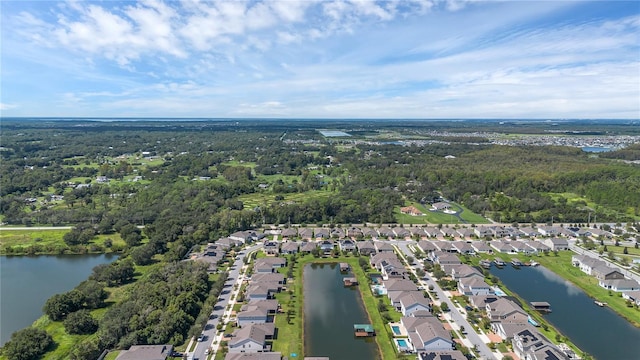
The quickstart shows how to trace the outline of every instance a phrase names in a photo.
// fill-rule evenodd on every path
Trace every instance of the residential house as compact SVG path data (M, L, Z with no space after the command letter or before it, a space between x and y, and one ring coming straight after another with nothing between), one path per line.
M439 229L435 227L425 227L427 228L423 228L423 230L428 237L433 238L437 237L440 233Z
M342 239L346 236L344 230L343 230L340 228L337 227L330 230L330 237L333 238Z
M271 255L277 255L279 252L280 247L280 243L276 240L266 240L263 246L263 250L266 254Z
M282 360L282 354L279 352L272 352L250 353L234 353L228 352L224 358L224 360Z
M440 240L442 241L432 241L433 244L439 252L440 251L450 253L457 253L457 249L454 247L452 242L448 241Z
M425 254L428 254L432 252L437 250L437 249L433 242L426 240L419 240L417 244L424 253L425 251Z
M412 227L408 229L411 233L411 236L418 239L418 240L424 238L428 237L427 233L425 232L423 228L419 227Z
M401 325L405 328L408 335L408 339L411 344L413 349L418 352L427 351L446 351L453 350L454 344L450 332L446 330L440 321L434 317L402 317L400 321Z
M365 238L374 239L378 237L378 235L377 231L371 228L366 227L362 227L364 228L361 228L363 235Z
M515 323L528 323L528 314L518 305L512 301L500 296L496 301L486 304L485 308L486 310L487 316L492 322Z
M254 231L237 231L228 236L230 238L237 241L238 241L242 243L249 243L256 240L260 239L263 234L260 234Z
M377 253L374 243L370 240L366 240L368 241L360 241L356 243L357 248L360 254L365 256L369 256Z
M273 322L273 315L279 310L279 305L277 300L256 300L242 306L236 317L238 326L241 327L255 323L260 323Z
M325 228L315 228L314 231L314 235L316 239L326 239L330 237L330 234L329 229Z
M558 228L554 226L542 226L538 227L538 232L543 236L558 236L559 234Z
M537 229L530 227L523 227L518 229L519 233L518 236L531 237L535 237L539 235L539 233L537 230Z
M116 358L116 360L166 360L173 352L173 345L132 345L128 350L120 351L119 355Z
M474 229L470 228L461 228L456 230L456 235L461 239L470 239L474 237L476 235Z
M308 240L306 241L313 239L313 230L310 228L300 228L298 232L301 239L302 238L304 240Z
M536 331L531 324L527 322L523 323L499 322L492 322L491 325L491 330L503 340L511 341L514 335L526 329L532 331Z
M493 236L494 233L492 229L488 227L484 226L479 226L474 229L475 235L479 238L485 238Z
M285 284L285 277L282 273L273 272L271 273L256 273L252 275L250 279L251 283L274 283L282 285Z
M246 298L251 301L272 299L275 294L281 289L280 285L276 283L252 283L247 286L246 291Z
M414 291L418 291L417 285L413 282L409 280L405 279L399 279L395 278L397 279L392 279L384 280L382 285L383 285L387 293L387 295L392 302L395 300L399 301L399 296L398 296L401 292ZM400 306L398 304L394 306Z
M225 250L227 250L234 247L242 244L242 242L237 240L232 239L227 237L228 238L223 238L219 239L214 243L218 245L218 246Z
M527 245L525 242L521 241L512 241L508 243L513 248L516 253L519 253L527 255L533 255L537 253L537 251L533 248Z
M549 246L552 251L556 251L567 250L569 249L569 245L567 239L563 238L559 238L555 237L556 238L549 238L544 240L545 245Z
M640 285L637 281L630 279L616 279L612 280L599 280L599 286L603 287L603 288L617 292L627 292L640 290Z
M482 279L475 276L472 276L467 278L463 278L458 281L458 288L459 292L467 296L478 295L486 295L493 294L493 291L489 285Z
M592 269L592 275L599 280L605 280L624 279L625 277L623 273L616 269L608 266L603 265L599 265Z
M378 253L384 252L388 252L392 253L394 252L394 248L392 247L390 243L383 241L374 241L374 245Z
M266 323L262 324L253 324L241 328L234 331L233 337L228 343L228 353L239 353L262 352L269 351L266 345L266 340L273 337L275 330L273 323Z
M300 247L300 252L303 253L310 253L315 249L317 248L317 243L313 242L305 242L307 241L303 242L302 243Z
M489 246L486 242L482 241L474 241L470 244L474 249L476 253L491 254L493 253L493 248Z
M622 293L622 297L627 300L629 300L633 302L638 306L640 306L640 290L635 290L637 291L627 291Z
M516 251L515 249L510 243L498 240L494 241L490 241L490 246L498 252L503 253L515 253Z
M423 293L417 291L413 291L406 294L399 299L400 306L403 316L411 316L417 311L431 311L431 304L430 300L425 297Z
M434 252L431 254L434 262L439 264L442 265L459 265L462 263L461 262L458 256L453 254L442 252Z
M281 244L280 248L280 252L283 254L295 254L299 252L299 245L297 242L293 241L289 241Z
M364 236L362 231L360 228L353 226L351 226L351 227L347 229L346 234L347 237L352 238L360 238Z
M452 247L459 253L465 255L473 255L475 254L475 250L471 245L471 244L464 241L457 241L452 244Z
M356 247L356 244L354 240L347 238L346 239L340 240L339 243L339 247L341 251L346 252L351 252L355 251Z
M411 232L409 230L402 227L396 227L392 229L392 233L393 232L395 238L402 239L403 239L407 238L411 236Z
M583 272L589 275L593 275L593 271L596 267L603 266L607 266L607 263L599 259L592 258L587 256L577 255L572 255L572 264L579 267Z
M530 360L568 360L568 357L547 339L535 330L530 328L525 328L513 336L512 342L512 346L515 353L520 359Z
M297 237L298 236L298 232L297 228L293 227L289 227L282 230L281 234L284 240L285 239L292 239Z
M534 254L541 253L545 253L549 252L550 248L550 247L546 245L541 241L527 240L529 241L524 241L525 244L535 250Z
M490 227L491 233L494 237L498 238L502 238L507 237L511 235L511 231L510 230L503 227L497 226L492 226L494 227Z
M444 227L443 226L440 230L441 235L445 237L446 238L453 238L456 234L456 230L452 228Z
M432 204L432 210L438 211L442 211L451 209L451 204L450 204L446 202L437 202Z
M494 294L489 294L491 295L479 295L469 296L469 301L470 305L478 309L479 310L484 310L486 307L486 305L497 300L499 298L498 296Z
M485 277L480 271L473 267L469 265L465 264L460 264L462 265L457 265L451 266L450 271L451 271L450 275L454 280L458 280L462 278L470 278L468 277L476 276L482 279Z
M406 214L413 216L420 216L424 214L414 206L409 206L407 207L401 207L400 210L401 213Z
M327 254L334 250L334 241L330 239L324 239L322 241L321 239L319 246L322 253Z
M418 360L468 360L461 351L455 350L449 351L427 351L419 353Z
M601 236L607 239L611 239L613 236L613 234L611 232L600 229L594 228L595 229L591 229L591 236L595 237L599 237Z
M278 257L268 257L264 258L257 259L254 263L254 273L267 273L276 272L277 269L286 266L286 259Z
M381 227L377 230L378 234L378 236L382 239L386 239L393 238L395 235L391 229L383 226L384 227Z

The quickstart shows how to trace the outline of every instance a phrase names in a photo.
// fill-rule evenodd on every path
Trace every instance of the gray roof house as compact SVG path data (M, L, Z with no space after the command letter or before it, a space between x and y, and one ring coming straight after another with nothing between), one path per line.
M376 254L378 252L377 251L373 242L374 241L367 240L369 241L360 241L356 243L356 245L360 254L363 255L368 256L372 254Z
M289 227L291 228L286 228L282 230L281 234L283 238L290 238L288 239L294 238L298 236L298 232L297 228L293 227Z
M487 313L487 317L492 321L508 322L513 323L528 323L528 314L519 306L512 301L502 297L497 299L497 300L487 304L485 308Z
M341 251L355 251L356 247L356 245L355 241L348 238L344 239L339 241L339 247Z
M629 279L616 279L612 280L599 280L599 286L617 292L627 292L640 290L640 285L637 281Z
M524 359L549 360L565 360L569 358L543 336L535 330L529 328L525 328L513 336L512 343L513 350L519 358Z
M234 353L228 352L223 360L282 360L282 356L280 352L271 352L249 353Z
M400 306L403 316L411 316L417 311L431 311L431 304L430 300L425 297L421 292L413 291L406 294L399 299Z
M302 242L301 246L300 247L300 252L305 253L309 253L315 249L316 247L317 249L317 243L313 242Z
M383 226L384 227L381 227L377 230L378 234L378 236L382 239L386 239L394 237L395 235L391 229L387 227Z
M637 305L640 306L640 290L635 290L637 291L630 291L624 292L622 293L622 297L627 300L629 300L633 302Z
M477 295L488 295L493 293L493 291L489 285L482 279L474 276L467 278L463 278L458 281L458 290L463 294L468 296Z
M125 351L121 351L119 355L116 358L116 360L166 360L170 356L173 351L173 345L132 345L129 349Z
M446 351L453 350L454 343L448 330L447 331L439 320L433 317L402 317L400 321L406 330L409 336L409 340L416 351L435 351L442 350Z
M402 227L396 227L392 229L392 233L393 232L395 237L398 238L402 239L411 236L411 232L409 230Z
M469 265L465 264L460 265L456 265L451 267L451 275L454 280L476 276L482 279L485 277L480 271L473 267Z
M556 251L564 250L568 250L569 249L569 245L567 240L563 238L550 238L544 240L545 245L549 246L551 250Z
M259 273L266 273L275 272L276 269L286 266L286 259L278 257L266 257L255 260L254 265L254 272Z
M300 237L305 240L309 240L313 239L313 230L310 228L300 228L298 232Z
M315 228L314 231L314 235L316 239L320 238L325 239L330 237L330 234L329 229L325 228Z
M264 324L251 324L235 331L232 339L228 343L228 349L229 353L239 353L243 352L247 353L254 352L262 352L269 349L266 348L266 339L273 336L274 332L274 328L273 323L266 323Z
M426 240L421 240L419 241L418 242L418 246L427 254L433 251L436 251L437 249L433 242Z
M394 252L394 248L387 242L383 241L374 241L374 245L376 249L379 253L382 252L389 252L393 253Z
M294 254L298 253L299 249L299 245L297 242L293 241L289 241L281 244L280 248L280 252L284 254Z
M419 355L418 360L468 360L461 351L455 350L450 351L430 351L420 352Z
M470 244L475 250L478 253L485 253L489 254L493 253L493 250L486 242L482 241L474 241Z

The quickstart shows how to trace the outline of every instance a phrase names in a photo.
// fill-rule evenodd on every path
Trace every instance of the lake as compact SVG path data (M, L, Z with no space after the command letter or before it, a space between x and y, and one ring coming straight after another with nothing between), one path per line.
M329 264L310 264L306 265L303 272L304 280L304 326L305 356L325 356L333 360L371 360L380 359L375 338L356 338L354 334L353 325L370 323L368 316L357 287L344 287L342 279L348 275L341 275L337 262Z
M47 299L53 295L71 290L82 281L87 279L96 265L108 263L117 259L117 255L107 254L100 255L70 255L48 256L0 256L0 346L9 340L12 333L30 325L43 314L42 309Z
M552 312L544 316L548 321L582 350L601 360L615 359L620 360L637 360L640 355L640 329L633 326L623 318L607 307L601 308L594 304L594 300L590 298L580 289L551 271L541 266L537 267L525 267L518 270L508 266L502 269L491 268L490 272L498 277L506 287L513 291L526 301L545 301L551 304Z
M593 147L582 147L581 149L585 152L590 152L595 153L612 151L614 149L607 147L595 147L591 146Z

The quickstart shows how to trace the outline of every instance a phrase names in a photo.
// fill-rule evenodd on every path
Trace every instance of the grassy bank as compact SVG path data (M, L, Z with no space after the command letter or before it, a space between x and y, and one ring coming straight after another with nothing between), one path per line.
M118 233L103 235L96 235L94 239L87 245L70 246L65 243L63 237L69 230L65 229L30 230L6 230L0 231L0 255L45 255L100 253L105 253L122 250L126 245ZM107 246L108 241L112 244Z

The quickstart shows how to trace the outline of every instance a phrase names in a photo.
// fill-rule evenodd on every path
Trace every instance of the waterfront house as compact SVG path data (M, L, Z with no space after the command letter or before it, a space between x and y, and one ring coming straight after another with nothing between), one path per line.
M543 243L544 242L539 241L527 240L529 241L524 241L525 244L535 250L535 253L547 253L550 249L551 248Z
M494 241L492 241L489 243L492 248L494 248L497 252L502 253L516 253L516 250L510 243L498 240Z
M399 301L400 305L400 310L403 316L411 316L417 311L431 311L431 305L430 300L425 297L423 293L415 291L409 292L401 297L400 297Z
M489 254L493 254L493 250L486 242L482 241L472 241L471 245L477 253Z
M378 253L374 255L369 259L370 263L370 266L375 268L379 270L380 267L383 260L387 260L394 259L397 261L399 261L397 257L394 253L385 252L383 253Z
M552 251L558 251L567 250L569 249L569 245L567 239L563 238L559 238L556 237L554 238L545 239L544 241L545 245L549 246Z
M276 273L256 273L251 276L251 283L274 283L282 285L285 284L285 277L283 274L275 272Z
M512 343L513 350L520 359L545 360L568 360L568 357L547 339L545 337L535 330L530 328L526 328L513 336Z
M133 345L127 350L121 351L115 360L166 360L173 352L173 345Z
M525 242L519 241L512 241L508 243L513 248L516 253L519 253L527 255L532 255L536 253L537 253L537 251L531 247L528 246Z
M528 328L531 331L535 331L532 325L527 322L523 323L499 322L491 322L491 330L503 340L511 341L514 335Z
M597 267L603 266L607 266L606 262L599 259L592 258L588 256L576 255L572 255L572 264L579 267L583 272L589 275L593 275L593 270Z
M629 279L616 279L612 280L599 280L599 286L603 287L603 288L617 292L627 292L640 290L640 285L637 281Z
M229 353L242 353L240 352L249 353L262 352L270 350L266 345L266 340L273 337L275 330L274 323L265 323L263 324L252 324L236 330L233 334L232 340L228 341L228 349Z
M400 321L401 325L406 329L406 333L409 335L408 339L415 350L419 352L424 351L436 351L440 350L447 351L454 349L454 344L450 332L446 330L440 321L434 317L402 317Z
M638 306L640 306L640 290L635 290L637 291L627 291L622 293L622 297L627 300L629 300L636 304Z
M279 352L272 352L250 353L234 353L228 352L224 358L224 360L282 360L282 354ZM307 358L304 359L307 360Z
M528 323L528 314L519 306L512 301L502 297L499 297L496 301L486 304L485 309L487 313L487 317L493 322Z
M476 276L482 279L485 277L480 271L473 267L469 265L465 264L460 265L455 265L450 267L450 274L453 279L456 280L463 278L468 278L474 276Z
M237 313L236 318L236 323L238 327L242 327L251 324L266 323L268 319L268 314L266 310L257 306L245 306L245 309ZM262 301L268 301L267 299Z
M286 259L279 257L268 257L264 258L257 259L254 263L254 273L265 273L276 272L277 269L286 266Z
M418 360L468 360L461 351L455 350L449 351L425 351L419 353Z
M251 283L246 289L246 296L250 301L261 300L265 300L272 299L275 294L281 289L280 285L276 283Z
M605 280L624 279L625 277L623 273L616 269L608 266L602 265L597 265L592 270L592 275L599 280Z
M357 248L360 254L365 256L369 256L376 253L377 252L374 244L373 241L369 240L367 241L360 241L356 243Z
M489 285L482 279L474 276L467 278L463 278L458 281L458 288L459 292L467 296L478 295L488 295L493 293L493 291Z

